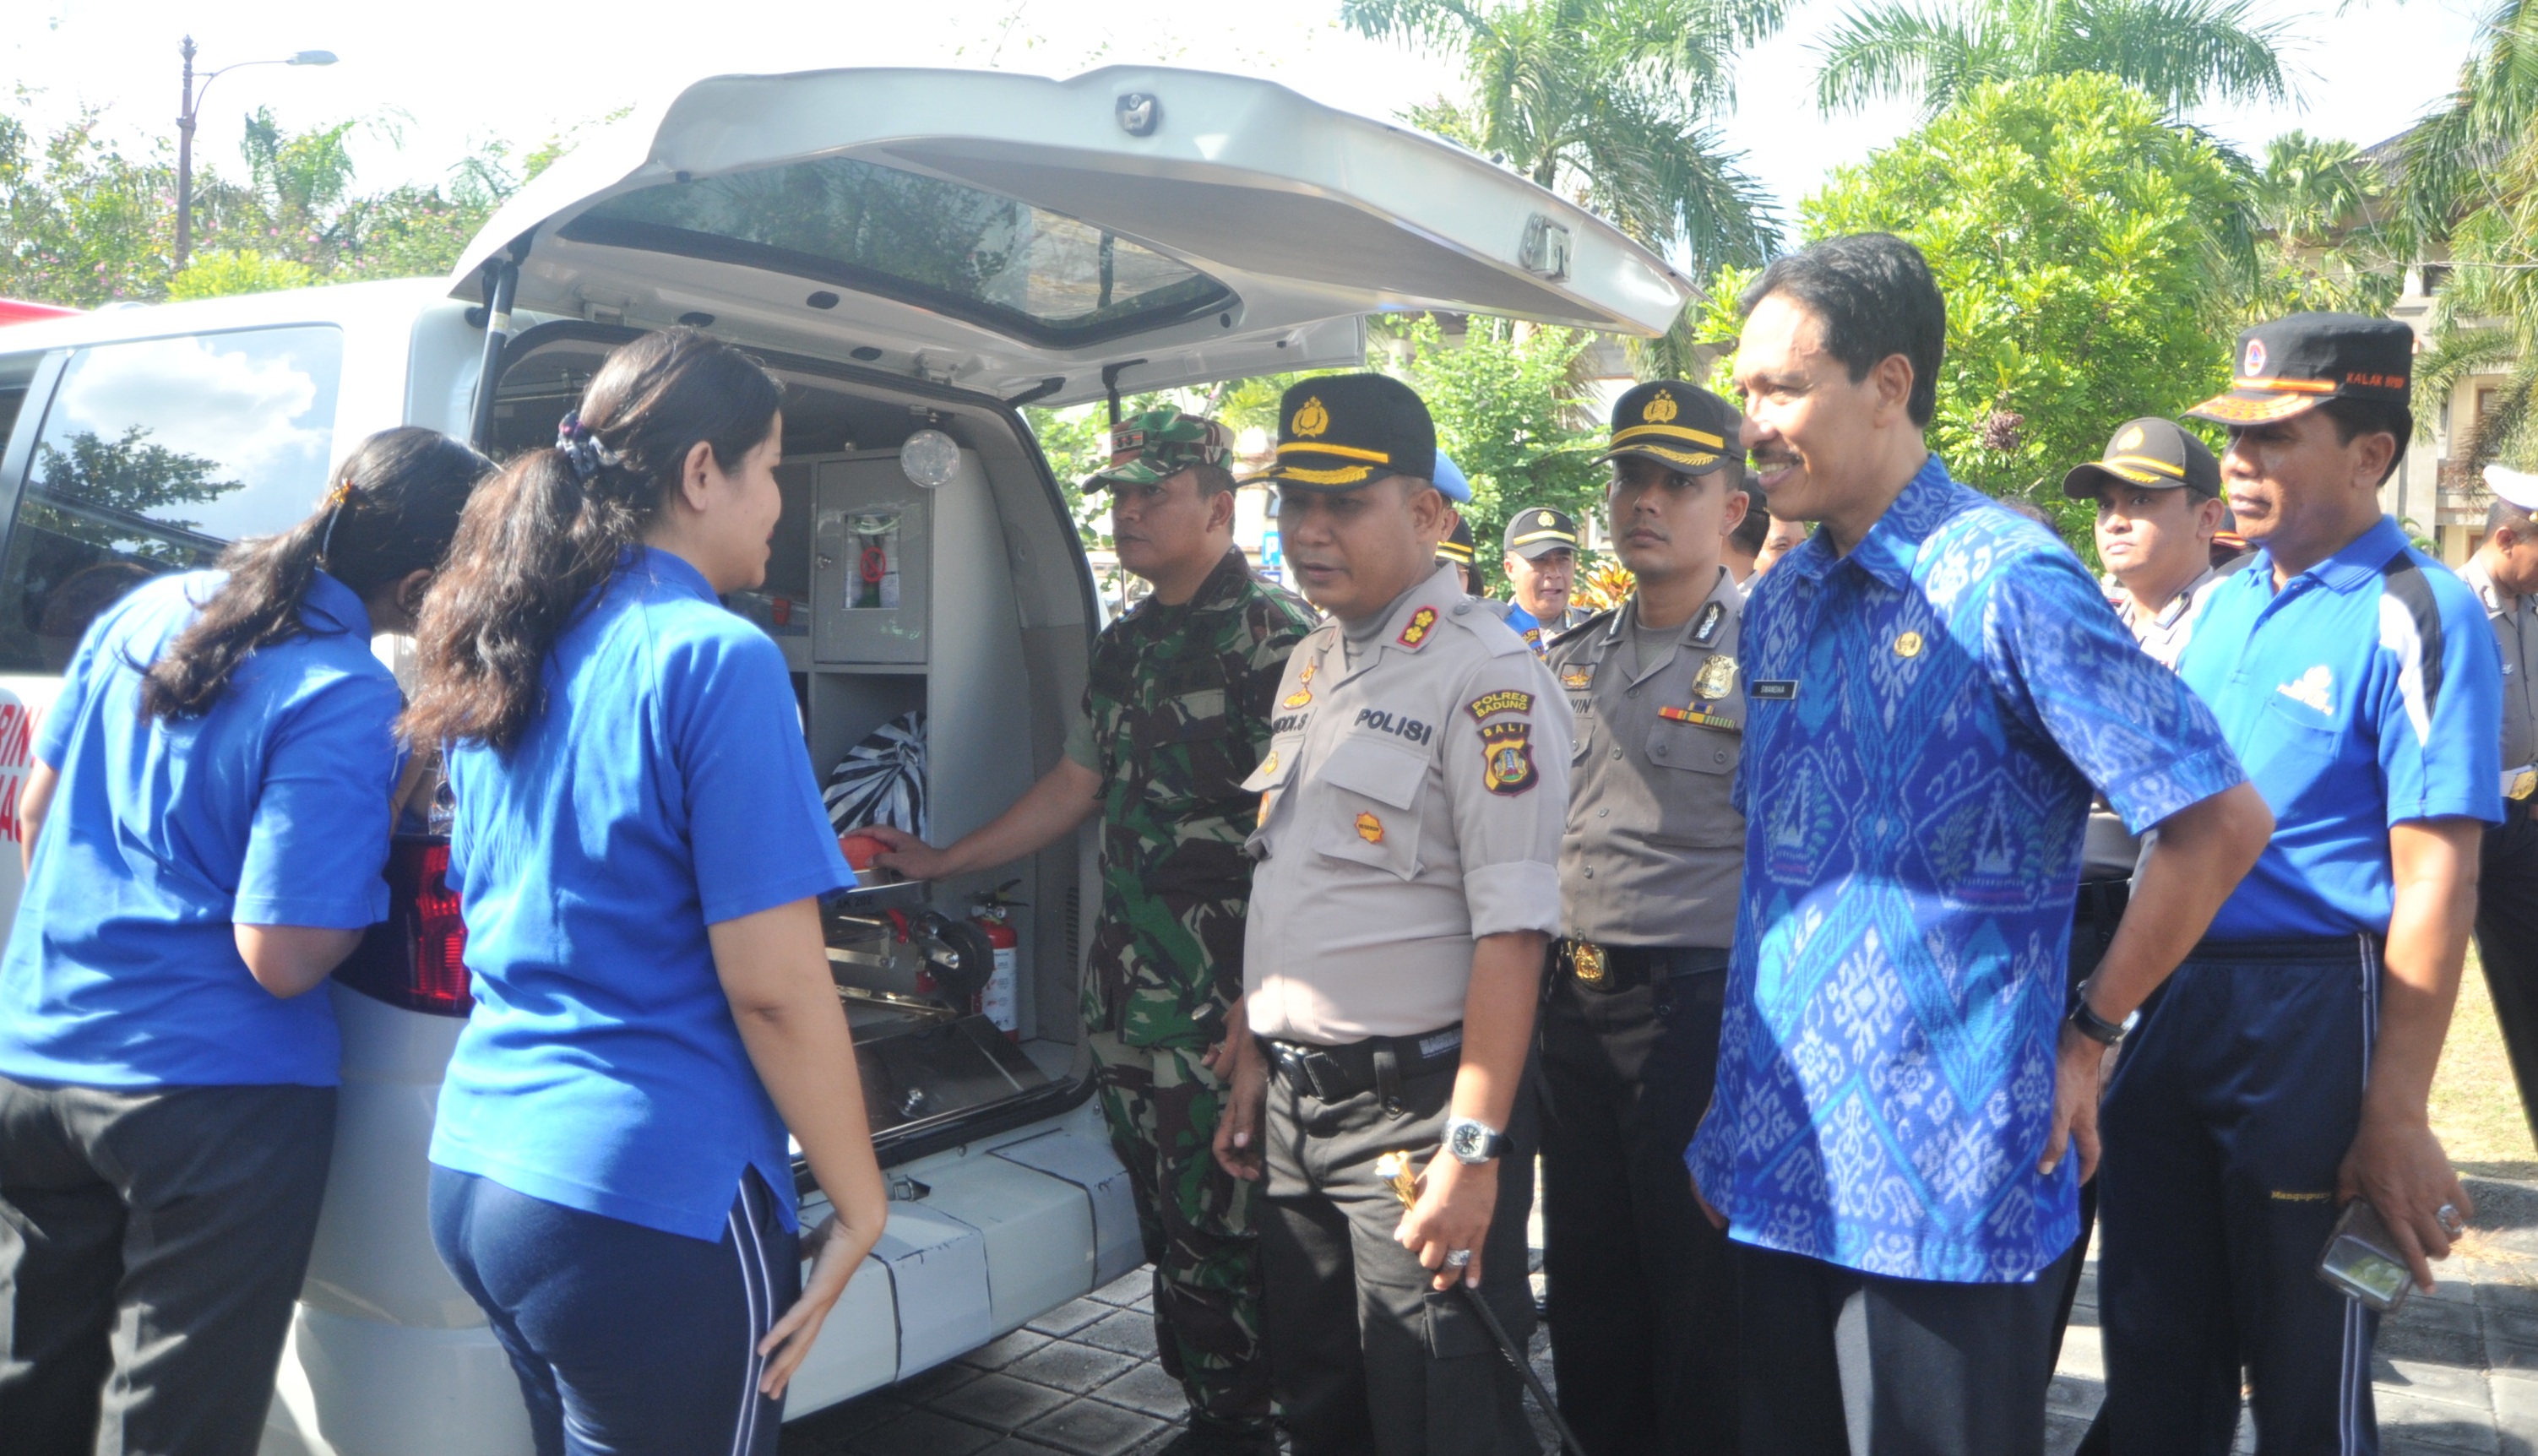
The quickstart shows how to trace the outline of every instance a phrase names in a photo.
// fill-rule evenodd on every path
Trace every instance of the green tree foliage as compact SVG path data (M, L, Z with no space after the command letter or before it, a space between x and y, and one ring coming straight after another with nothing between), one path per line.
M2452 386L2473 373L2505 372L2506 378L2493 410L2469 439L2453 441L2449 458L2472 469L2498 459L2525 468L2538 468L2538 5L2528 0L2504 0L2489 13L2452 96L2408 137L2404 165L2404 219L2421 236L2446 246L2452 270L2447 286L2436 296L2433 328L2438 343L2419 364L2415 395L2420 425L2429 431L2432 412L2446 404Z
M365 128L397 142L392 116L293 131L262 107L247 118L241 145L242 173L233 177L204 162L195 174L195 255L181 275L172 268L174 173L172 145L163 139L136 156L105 141L99 113L91 109L40 138L25 119L31 98L21 92L16 114L0 108L0 295L86 307L121 300L158 301L336 282L443 274L500 203L572 146L578 126L526 151L501 139L481 144L436 185L361 191L349 140Z
M2268 142L2261 162L2246 178L2247 206L2261 242L2255 280L2237 312L2247 322L2309 308L2382 314L2402 289L2405 262L2416 242L2410 229L2391 226L2393 207L2384 177L2353 143L2294 130Z
M87 430L70 435L67 451L47 443L39 446L35 463L35 525L62 537L187 565L192 559L167 544L170 538L195 531L198 523L157 514L169 506L211 500L240 488L241 481L214 479L219 462L149 441L148 428L134 424L112 440Z
M2022 496L2058 515L2075 542L2087 542L2086 510L2060 498L2057 483L2069 465L2096 457L2113 427L2131 416L2173 415L2227 384L2233 261L2215 226L2237 197L2233 172L2210 144L2165 123L2158 101L2108 75L2082 75L1979 86L1945 114L1859 166L1840 168L1802 211L1808 237L1885 230L1919 245L1948 299L1948 337L1930 441L1959 477L1994 495Z
M1886 98L1918 102L1926 117L1936 115L1976 88L1989 83L2095 72L2117 76L2149 93L2173 118L2208 100L2284 101L2292 97L2281 54L2292 33L2286 23L2258 20L2254 0L1867 0L1839 23L1819 46L1818 102L1828 114Z
M1714 119L1733 102L1731 60L1738 50L1779 30L1785 0L1508 0L1493 5L1464 0L1342 0L1341 20L1362 34L1422 42L1461 56L1469 95L1412 108L1412 123L1497 158L1549 189L1576 197L1644 243L1685 249L1697 269L1758 260L1770 251L1779 232L1767 189L1741 167L1741 157L1724 149Z
M1416 319L1405 329L1410 352L1393 369L1422 394L1436 424L1439 446L1469 478L1474 498L1461 509L1474 534L1477 560L1493 591L1503 587L1500 546L1508 517L1527 506L1548 505L1585 517L1600 515L1604 471L1593 463L1603 432L1587 414L1572 380L1573 365L1593 340L1582 331L1528 326L1477 316L1468 319L1460 343L1451 342L1433 318Z

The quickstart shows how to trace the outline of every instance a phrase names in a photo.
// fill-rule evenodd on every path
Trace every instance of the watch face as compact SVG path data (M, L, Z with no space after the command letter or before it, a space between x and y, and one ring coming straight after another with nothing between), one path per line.
M1484 1147L1485 1131L1477 1124L1467 1122L1454 1127L1451 1140L1451 1150L1458 1158L1470 1158L1480 1156Z

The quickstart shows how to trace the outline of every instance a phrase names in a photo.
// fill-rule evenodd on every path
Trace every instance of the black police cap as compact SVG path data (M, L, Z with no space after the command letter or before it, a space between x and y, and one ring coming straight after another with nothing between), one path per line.
M1607 452L1597 458L1599 463L1629 456L1644 457L1672 470L1692 476L1717 471L1732 453L1737 452L1741 416L1731 405L1706 389L1678 380L1658 380L1636 386L1616 401Z
M1311 378L1290 387L1282 398L1275 461L1254 479L1275 481L1284 487L1332 492L1352 490L1392 474L1433 481L1437 452L1434 423L1423 401L1411 388L1388 376L1371 372Z
M1504 534L1504 549L1531 561L1555 550L1575 551L1579 545L1578 522L1570 514L1552 507L1532 506L1519 509L1510 516Z
M2173 421L2151 417L2129 421L2114 432L2100 460L2075 467L2065 476L2063 491L2071 498L2094 498L2111 484L2154 489L2187 488L2206 497L2221 494L2219 463L2207 444Z
M2363 399L2408 408L2415 336L2409 326L2396 320L2334 312L2304 312L2251 327L2238 335L2232 389L2189 410L2187 416L2229 426L2247 426L2294 418L2333 398Z
M1437 546L1435 556L1436 560L1449 562L1468 566L1475 561L1475 538L1469 523L1458 515L1454 526L1447 539Z

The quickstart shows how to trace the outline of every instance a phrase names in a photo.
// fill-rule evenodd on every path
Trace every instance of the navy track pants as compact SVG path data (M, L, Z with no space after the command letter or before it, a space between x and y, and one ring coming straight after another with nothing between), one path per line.
M756 1392L764 1364L755 1347L799 1294L798 1240L756 1172L745 1172L718 1243L683 1236L539 1200L484 1178L435 1166L432 1171L431 1212L435 1247L460 1284L486 1312L521 1382L538 1456L773 1456L782 1405Z
M2203 944L2159 993L2122 1051L2102 1111L2100 1305L2108 1380L2104 1414L2115 1456L2227 1456L2240 1410L2242 1369L2251 1396L2259 1452L2373 1456L2379 1450L2369 1368L2377 1316L2320 1281L2314 1270L2340 1212L2335 1195L2338 1168L2356 1133L2376 1020L2380 961L2371 940Z

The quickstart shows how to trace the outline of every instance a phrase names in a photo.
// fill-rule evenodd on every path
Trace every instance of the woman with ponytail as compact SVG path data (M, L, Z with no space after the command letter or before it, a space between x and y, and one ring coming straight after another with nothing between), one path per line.
M519 457L470 504L450 563L426 601L420 637L422 683L406 722L415 741L444 743L454 800L449 878L460 893L476 1005L445 1073L431 1151L433 1229L443 1261L485 1312L516 1368L539 1453L772 1453L785 1387L888 1214L847 1026L829 970L817 896L851 884L811 772L780 650L716 598L761 585L779 510L780 390L761 365L728 347L684 328L644 337L609 357L549 448ZM801 1272L787 1127L835 1212L819 1232L807 1286Z
M238 542L214 569L150 579L98 616L70 660L18 804L27 882L0 969L0 1444L7 1451L249 1453L258 1448L286 1332L310 1251L331 1151L339 1051L331 1002L311 992L385 913L391 804L401 762L398 685L370 650L373 631L407 631L473 487L492 467L468 447L424 429L372 434L344 461L317 512L279 536Z

